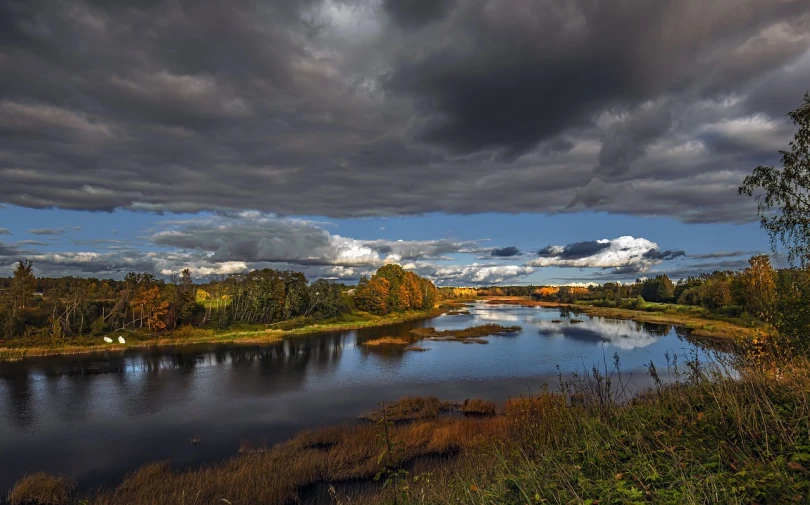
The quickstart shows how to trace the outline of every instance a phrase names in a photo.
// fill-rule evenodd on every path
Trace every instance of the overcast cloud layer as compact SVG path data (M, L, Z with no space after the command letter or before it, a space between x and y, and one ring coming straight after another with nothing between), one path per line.
M735 189L756 164L771 162L793 133L784 113L798 106L810 80L810 3L805 0L552 1L338 0L124 2L119 0L5 0L0 9L0 201L22 206L106 210L118 207L152 210L252 209L290 215L360 216L444 212L520 211L573 212L588 209L639 215L670 216L687 222L746 221L755 217L752 202L737 196ZM327 260L348 269L369 252L338 237L321 238L312 264ZM289 251L258 245L208 243L199 246L219 257L284 260ZM180 244L188 236L164 235L159 240Z

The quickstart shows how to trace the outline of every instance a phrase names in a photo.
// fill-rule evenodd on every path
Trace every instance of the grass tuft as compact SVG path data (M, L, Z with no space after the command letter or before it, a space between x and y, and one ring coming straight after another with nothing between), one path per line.
M366 341L361 343L361 345L368 346L393 345L401 345L406 346L412 343L407 339L400 337L395 337L388 336Z
M11 505L65 505L70 503L76 488L76 483L70 479L49 475L45 473L37 473L24 477L16 483L9 495L9 501Z

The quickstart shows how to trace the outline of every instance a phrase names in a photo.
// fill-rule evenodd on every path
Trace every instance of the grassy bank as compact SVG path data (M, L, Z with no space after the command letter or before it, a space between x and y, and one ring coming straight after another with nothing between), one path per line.
M554 308L568 308L577 313L590 316L617 319L621 319L660 324L671 324L685 327L691 330L693 336L702 338L725 339L750 338L765 335L769 329L764 324L746 325L742 321L729 319L722 316L710 317L701 308L678 305L646 303L644 308L638 309L630 309L592 306L585 304L567 304L555 302L536 301L518 297L487 298L487 303L496 304L511 304L525 306L534 306Z
M379 316L363 312L345 315L337 318L319 321L308 319L289 320L276 325L258 326L247 326L224 330L217 330L184 326L173 331L155 334L136 331L132 332L121 332L110 335L116 342L109 344L102 342L102 336L73 338L68 341L55 341L49 338L39 337L18 338L0 345L0 361L19 360L28 357L65 355L113 351L119 351L130 348L218 343L243 344L266 344L279 341L288 336L313 334L327 332L351 330L399 323L407 321L438 316L444 311L438 308L426 311L412 311ZM116 339L119 334L124 336L126 344L119 344Z
M144 466L110 489L78 495L72 482L39 475L22 480L12 492L13 503L25 503L39 491L38 478L46 496L62 496L55 483L63 482L69 498L53 503L123 504L251 504L255 503L482 504L696 504L807 503L810 486L810 365L805 361L789 365L742 368L737 381L710 374L693 362L669 371L669 383L650 370L657 385L648 395L617 403L609 383L621 382L619 374L593 373L561 384L561 392L507 399L497 410L487 402L468 401L471 410L485 410L487 415L477 417L442 415L449 405L436 399L408 399L366 416L376 422L307 431L275 446L243 444L240 454L223 463L177 473L165 461ZM394 423L399 417L409 422Z

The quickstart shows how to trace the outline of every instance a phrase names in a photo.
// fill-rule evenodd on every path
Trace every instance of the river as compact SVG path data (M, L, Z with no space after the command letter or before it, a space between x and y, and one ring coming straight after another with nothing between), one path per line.
M650 384L643 367L651 360L665 370L665 354L685 356L692 352L705 353L684 338L686 331L673 326L577 316L584 321L573 324L568 314L557 309L475 303L467 315L452 315L382 327L292 338L276 344L256 346L210 345L140 349L96 354L35 358L0 364L0 496L4 496L12 484L26 473L45 471L71 476L84 488L112 484L145 462L168 459L179 469L234 456L241 440L277 442L300 430L337 423L356 422L357 414L406 395L431 395L452 401L476 396L500 401L558 384L558 370L566 376L597 365L612 367L614 352L619 354L623 373L638 389ZM512 336L489 336L487 345L452 342L421 342L426 353L358 345L372 338L404 335L414 327L432 326L441 329L457 329L487 323L522 326L522 331Z

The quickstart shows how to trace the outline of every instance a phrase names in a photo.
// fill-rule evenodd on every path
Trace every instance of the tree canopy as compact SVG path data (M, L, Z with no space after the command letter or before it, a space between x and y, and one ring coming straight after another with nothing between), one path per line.
M782 167L764 166L757 166L751 175L747 176L739 188L739 193L756 197L761 225L769 234L774 251L778 241L786 248L789 262L807 266L810 262L810 91L805 96L801 106L788 114L798 129L788 150L780 151Z
M437 289L431 281L412 272L407 272L400 265L392 264L381 267L370 279L361 279L355 293L355 300L357 308L375 314L383 314L411 310L426 310L432 308L437 298Z

